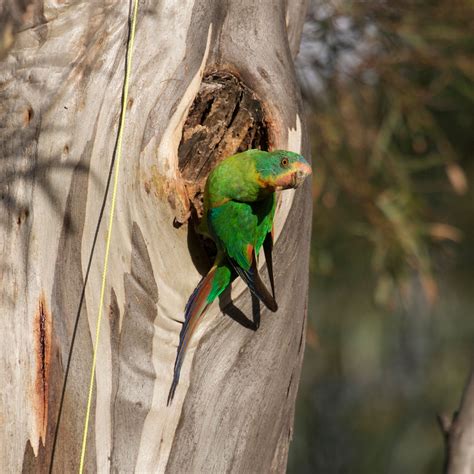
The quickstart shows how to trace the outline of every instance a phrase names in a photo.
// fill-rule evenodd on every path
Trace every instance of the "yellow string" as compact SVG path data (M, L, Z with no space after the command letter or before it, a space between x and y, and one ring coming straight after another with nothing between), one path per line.
M86 412L82 443L79 473L83 473L87 444L87 440L94 385L96 365L101 323L103 311L104 299L110 247L112 233L117 191L121 157L122 155L122 141L128 97L129 80L131 71L131 63L134 40L138 7L138 0L134 0L132 17L130 33L127 48L127 59L122 101L120 122L118 132L117 147L114 179L111 202L111 207L108 226L106 245L102 277L102 281L98 314L96 325L96 332L92 363Z

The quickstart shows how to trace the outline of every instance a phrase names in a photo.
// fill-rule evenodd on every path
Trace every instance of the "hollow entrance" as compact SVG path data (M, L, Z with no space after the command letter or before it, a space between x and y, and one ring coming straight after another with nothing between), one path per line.
M253 92L247 87L235 76L227 72L218 71L210 73L204 76L198 93L190 110L183 129L183 133L178 151L180 174L185 183L190 202L191 214L194 221L202 216L202 196L206 179L209 173L223 158L251 148L269 150L268 129L260 102Z

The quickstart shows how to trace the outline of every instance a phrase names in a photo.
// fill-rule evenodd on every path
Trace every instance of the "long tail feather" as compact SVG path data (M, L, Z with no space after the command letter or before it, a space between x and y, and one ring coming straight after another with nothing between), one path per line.
M273 312L276 312L278 308L275 298L271 295L259 275L256 260L255 253L253 253L252 263L249 270L245 270L233 261L231 260L233 267L238 274L246 283L253 294L261 301L265 304L265 306Z
M174 372L172 384L168 395L167 406L172 402L176 388L179 382L180 373L187 347L192 335L197 327L210 303L227 287L230 282L230 271L226 265L220 265L220 258L201 281L193 292L188 301L185 308L185 320L181 330L179 343L174 368Z

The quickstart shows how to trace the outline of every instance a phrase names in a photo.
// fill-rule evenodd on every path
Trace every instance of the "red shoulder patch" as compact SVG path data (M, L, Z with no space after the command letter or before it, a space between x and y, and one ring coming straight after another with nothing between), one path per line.
M254 248L252 244L247 244L247 254L248 262L251 263L252 263L253 258L253 254Z

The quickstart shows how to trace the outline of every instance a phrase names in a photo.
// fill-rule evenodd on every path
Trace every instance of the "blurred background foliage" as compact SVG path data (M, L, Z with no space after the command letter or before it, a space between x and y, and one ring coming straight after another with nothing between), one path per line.
M472 187L474 139L474 2L469 0L332 1L311 0L296 67L307 108L314 169L314 206L310 302L305 360L297 407L295 432L290 454L288 472L441 473L445 446L435 416L441 412L452 413L457 407L472 361L474 336L474 198Z

